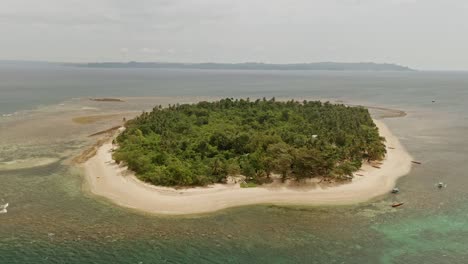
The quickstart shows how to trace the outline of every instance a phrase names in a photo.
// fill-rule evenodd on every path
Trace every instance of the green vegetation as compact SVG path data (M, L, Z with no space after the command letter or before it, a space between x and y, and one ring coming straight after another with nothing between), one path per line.
M257 184L253 182L242 182L241 184L240 182L240 187L243 188L250 188L257 187Z
M383 158L385 154L384 138L380 137L378 131L367 109L360 107L351 107L315 101L298 101L278 102L273 98L253 101L247 100L224 99L216 102L201 102L197 104L171 105L167 108L155 107L152 112L145 112L138 117L127 122L125 131L117 137L116 141L120 146L112 155L117 162L124 162L140 179L157 185L178 186L204 185L226 181L227 176L241 174L247 176L250 182L258 184L268 182L272 173L277 173L284 179L290 178L298 180L320 176L344 178L360 168L363 160L378 160Z

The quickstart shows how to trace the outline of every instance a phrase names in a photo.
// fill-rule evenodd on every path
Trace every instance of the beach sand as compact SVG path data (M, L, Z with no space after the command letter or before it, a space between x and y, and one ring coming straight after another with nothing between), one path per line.
M86 178L86 187L91 193L108 199L118 205L156 214L176 215L206 213L231 207L256 204L299 205L343 205L364 202L389 192L394 186L397 179L410 172L412 159L410 155L382 121L375 120L381 135L386 138L387 155L378 169L366 163L356 174L363 176L355 176L350 182L331 186L315 184L296 187L288 185L271 184L253 188L240 188L239 184L217 184L206 187L179 189L155 186L139 181L131 172L113 162L111 151L114 146L110 143L106 143L99 148L96 155L83 164Z

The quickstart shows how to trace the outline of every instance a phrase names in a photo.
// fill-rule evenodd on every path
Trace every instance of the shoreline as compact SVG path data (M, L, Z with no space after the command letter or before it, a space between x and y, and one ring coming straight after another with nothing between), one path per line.
M341 183L335 186L325 186L315 183L309 183L299 186L272 183L253 188L242 188L237 184L216 184L205 187L199 187L183 189L155 186L140 180L124 167L118 165L113 161L111 150L114 146L109 142L100 146L95 155L83 164L86 184L92 194L105 198L121 206L153 214L176 215L196 214L213 212L232 207L259 204L292 205L344 205L364 202L389 192L394 186L397 179L409 173L411 169L412 158L383 122L379 120L373 120L379 129L380 135L386 138L387 155L378 169L369 164L364 164L349 183Z

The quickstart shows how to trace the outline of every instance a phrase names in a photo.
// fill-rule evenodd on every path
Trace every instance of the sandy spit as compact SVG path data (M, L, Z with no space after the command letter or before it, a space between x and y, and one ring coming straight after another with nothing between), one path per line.
M121 206L156 214L176 215L206 213L231 207L256 204L301 205L340 205L364 202L389 192L394 187L396 180L410 172L412 159L410 155L382 121L375 120L381 135L387 139L387 155L379 169L365 164L350 183L329 187L316 185L298 187L271 185L253 188L240 188L239 184L217 184L206 187L200 187L180 190L172 188L154 186L141 181L125 168L117 165L112 159L111 151L114 146L110 143L103 144L97 151L96 155L83 164L86 181L86 189L95 195L103 197Z

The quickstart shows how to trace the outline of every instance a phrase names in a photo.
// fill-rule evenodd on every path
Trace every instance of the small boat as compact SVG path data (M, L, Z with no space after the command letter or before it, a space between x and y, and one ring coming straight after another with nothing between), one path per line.
M4 214L7 213L7 208L9 205L9 203L7 203L3 205L0 205L0 214Z
M394 203L391 205L393 208L398 207L403 205L405 203L399 202L401 203Z
M442 183L444 182L439 182L437 185L437 186L439 189L447 186L445 185L447 184Z
M372 165L372 167L379 169L382 167L376 165Z
M421 165L422 163L418 161L412 161L412 163L416 164Z
M399 188L396 187L392 189L391 193L395 194L400 192Z

